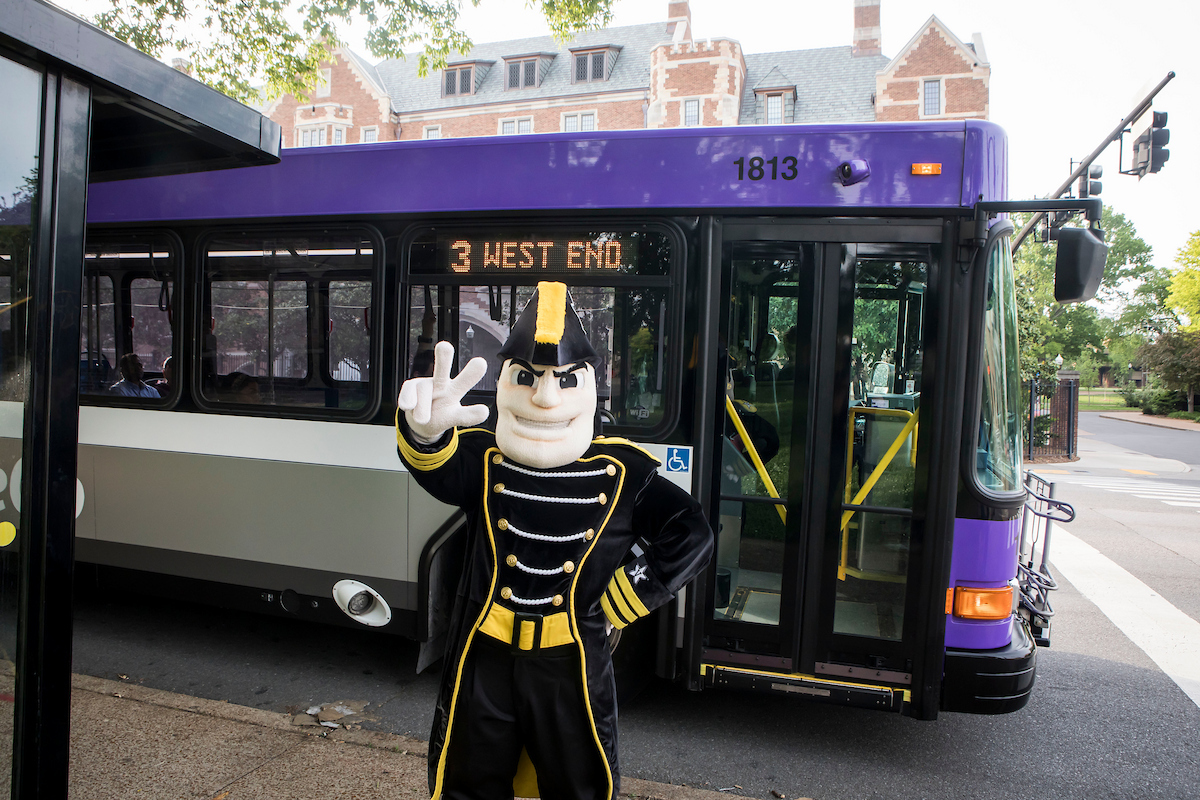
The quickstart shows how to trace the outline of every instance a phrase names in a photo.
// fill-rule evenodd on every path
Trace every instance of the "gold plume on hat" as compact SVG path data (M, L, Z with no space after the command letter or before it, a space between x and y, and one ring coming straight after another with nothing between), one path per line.
M564 331L567 291L566 285L560 282L538 282L538 301L534 339L538 344L557 344L561 341Z

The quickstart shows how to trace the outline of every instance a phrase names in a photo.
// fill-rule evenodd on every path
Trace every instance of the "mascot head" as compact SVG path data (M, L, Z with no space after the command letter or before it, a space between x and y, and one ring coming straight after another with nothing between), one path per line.
M593 436L597 399L595 372L599 357L591 345L573 308L565 284L541 282L513 328L507 341L498 354L502 361L496 396L497 411L496 444L506 456L519 463L543 469L566 465L581 457L590 445Z

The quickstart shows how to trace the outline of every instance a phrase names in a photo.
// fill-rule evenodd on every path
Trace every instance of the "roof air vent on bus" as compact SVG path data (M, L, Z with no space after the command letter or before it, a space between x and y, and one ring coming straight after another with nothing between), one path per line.
M836 171L839 179L843 186L849 186L860 182L866 179L870 176L870 166L866 160L858 159L854 159L841 163Z
M346 579L336 583L333 588L333 597L339 608L350 617L356 621L372 627L382 627L391 621L391 608L380 594L365 584L354 580Z

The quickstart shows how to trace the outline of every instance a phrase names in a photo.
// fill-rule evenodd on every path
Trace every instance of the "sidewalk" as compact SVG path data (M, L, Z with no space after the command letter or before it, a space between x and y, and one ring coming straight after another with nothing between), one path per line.
M1165 417L1146 415L1139 411L1132 411L1128 412L1100 412L1100 418L1119 420L1158 427L1200 432L1200 423L1187 420L1172 419Z
M117 798L240 800L381 800L385 798L427 798L426 743L398 735L346 728L298 727L289 715L198 698L76 674L73 680L69 793L72 800L110 800ZM728 794L623 778L621 796L662 800L728 800Z

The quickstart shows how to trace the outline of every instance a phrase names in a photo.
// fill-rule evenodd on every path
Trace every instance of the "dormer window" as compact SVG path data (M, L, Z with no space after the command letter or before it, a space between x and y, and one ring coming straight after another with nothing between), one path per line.
M443 93L446 96L469 95L474 93L473 75L474 71L472 65L463 67L445 69Z
M766 96L766 120L767 124L775 125L782 124L783 120L783 98L782 94L770 94Z
M513 90L539 87L542 79L555 53L536 53L532 54L505 58L506 70L505 86L506 90Z
M483 80L493 62L473 60L455 63L447 66L443 72L442 91L442 97L452 97L473 95Z
M607 80L620 48L610 45L600 48L572 49L572 83L601 82Z
M507 62L508 70L507 89L534 87L538 86L538 59L532 59L511 61Z

